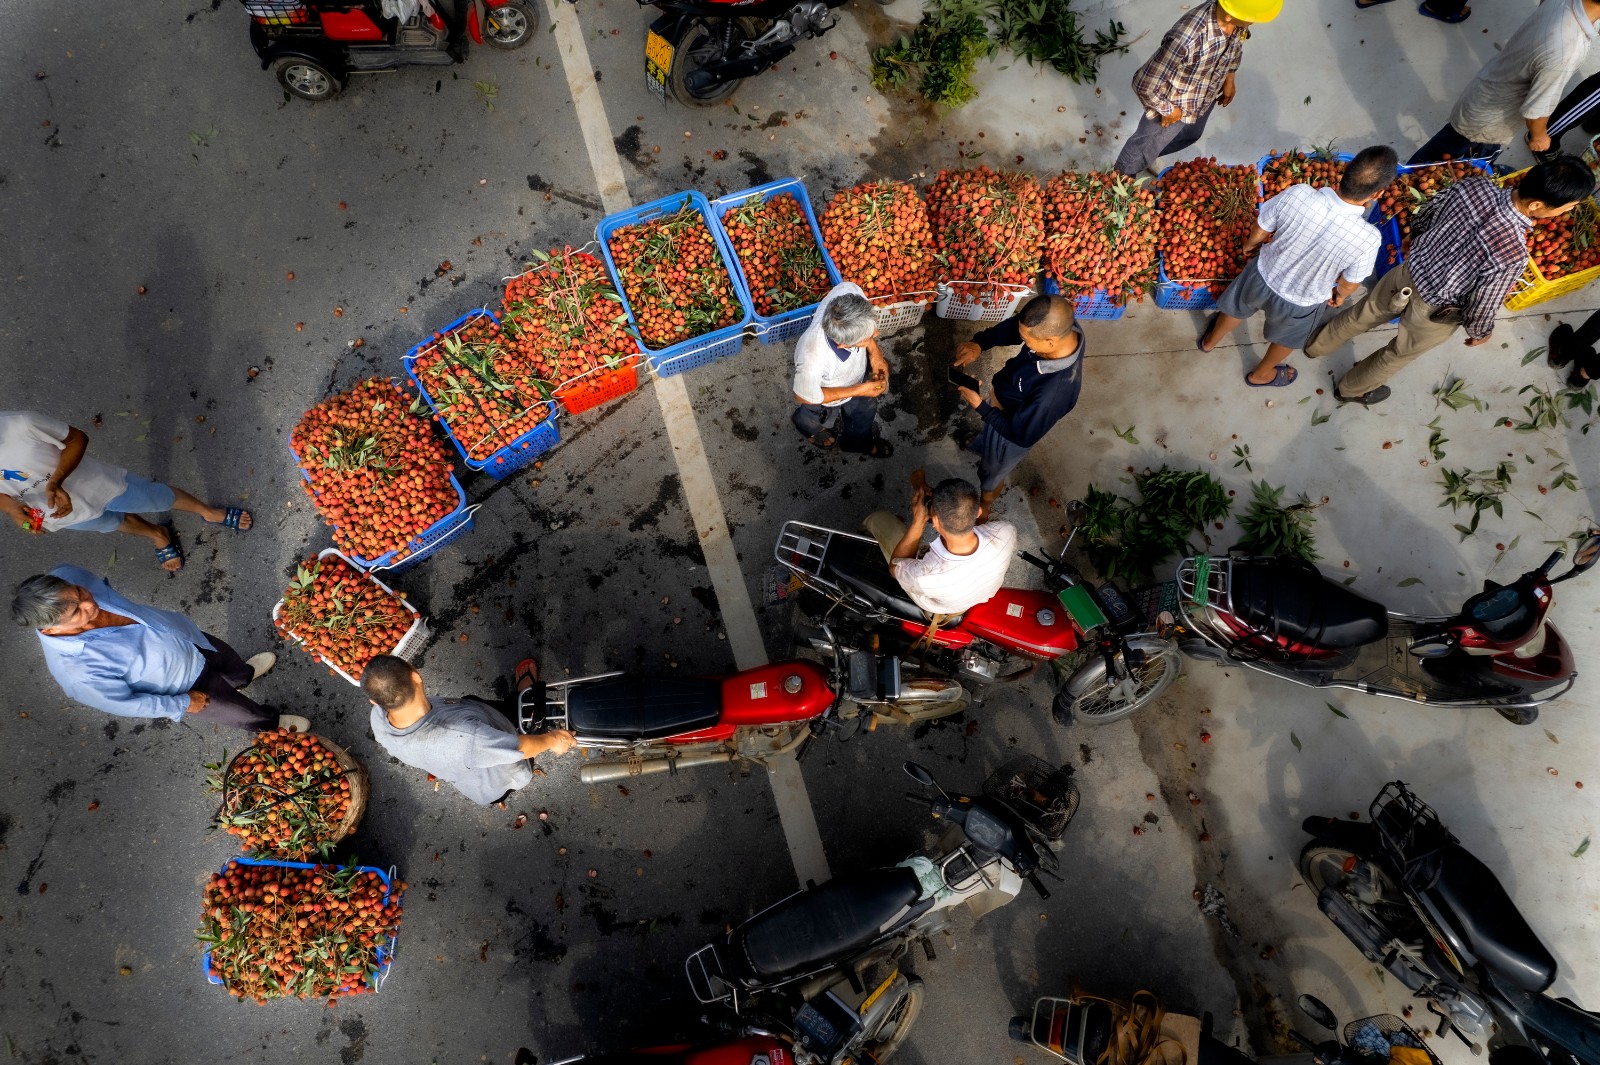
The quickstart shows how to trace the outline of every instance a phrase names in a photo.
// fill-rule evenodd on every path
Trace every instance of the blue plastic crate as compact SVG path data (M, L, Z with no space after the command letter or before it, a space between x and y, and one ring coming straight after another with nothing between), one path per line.
M1380 247L1375 264L1375 277L1380 278L1394 267L1404 262L1399 224L1396 219L1384 219L1378 205L1374 204L1368 215L1368 221L1379 228L1381 239ZM1488 177L1494 177L1494 172L1488 160L1464 160ZM1432 163L1415 165L1403 164L1399 167L1399 173L1404 174L1443 164ZM1391 248L1395 251L1394 260L1390 262L1388 253Z
M733 248L731 239L721 224L722 218L730 211L759 196L765 201L783 193L792 194L801 207L816 245L821 252L825 269L832 286L840 284L842 279L825 245L819 225L804 185L797 178L786 178L719 198L709 203L718 222L717 232L729 249ZM732 260L737 279L746 293L751 293L752 317L756 338L763 343L778 343L797 337L809 326L818 305L814 304L772 316L765 316L753 311L753 295L749 281L735 253Z
M596 237L613 284L621 299L625 314L633 327L637 344L658 376L670 376L738 353L754 315L750 299L735 265L735 257L706 198L698 192L690 191L675 194L602 218L596 228ZM742 320L730 325L661 349L651 349L638 335L637 321L609 247L609 238L620 228L652 221L679 211L686 203L699 212L712 236L744 313Z
M1264 180L1264 172L1267 165L1274 159L1286 154L1288 152L1269 152L1257 161L1256 168L1258 175L1258 191L1265 197ZM1305 153L1315 158L1330 158L1337 162L1348 163L1354 159L1353 153L1335 152L1330 156L1313 152Z
M439 416L438 423L457 450L468 468L477 472L485 472L495 479L502 480L559 444L559 404L548 400L549 412L541 423L482 460L474 458L443 417ZM415 371L414 364L417 358L437 342L431 337L409 348L402 361L408 376L423 399L436 415L441 415L427 387ZM438 332L441 336L452 333L478 318L487 317L496 322L500 321L499 315L487 309L476 309L463 315Z
M465 492L453 473L448 479L457 496L457 507L413 538L408 545L410 553L396 562L397 551L391 551L374 560L365 559L352 553L347 553L346 557L359 568L365 571L384 569L398 573L413 566L438 549L453 541L473 528L476 505L468 507ZM292 437L288 448L302 477L315 493L315 484L300 464L300 457L293 447Z
M1154 302L1157 307L1168 310L1214 310L1217 306L1217 297L1211 293L1208 283L1187 284L1172 280L1165 271L1164 254L1158 250L1158 282L1153 291Z
M343 867L324 863L313 863L251 857L241 855L230 859L218 872L224 875L231 864L300 869L323 869L336 870ZM398 937L392 934L386 944L378 947L375 954L380 965L372 977L371 988L374 993L378 992L392 965ZM357 866L357 872L376 874L384 885L384 902L390 901L394 894L392 875L375 867ZM202 957L201 971L208 983L221 986L224 981L210 974L211 952L207 950Z
M1102 289L1096 288L1087 294L1073 297L1075 317L1096 320L1116 320L1121 318L1125 311L1125 303L1117 303ZM1045 274L1040 291L1046 295L1059 295L1062 291L1058 282L1051 275Z

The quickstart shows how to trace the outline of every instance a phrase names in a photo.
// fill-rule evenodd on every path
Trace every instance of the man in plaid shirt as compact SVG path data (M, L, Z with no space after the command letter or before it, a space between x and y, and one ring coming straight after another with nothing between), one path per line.
M1392 395L1386 381L1411 361L1449 339L1459 327L1465 327L1467 346L1478 346L1490 340L1497 312L1526 268L1528 236L1536 220L1563 215L1595 191L1594 176L1578 158L1565 156L1530 168L1515 189L1502 189L1486 177L1468 177L1435 196L1412 223L1412 245L1405 261L1385 274L1367 297L1328 323L1305 348L1308 357L1321 358L1400 313L1398 333L1387 345L1356 364L1335 386L1336 399L1370 406ZM1411 294L1400 310L1404 290Z
M1199 140L1215 103L1227 107L1236 95L1234 72L1239 68L1249 25L1272 20L1281 10L1283 0L1216 0L1199 5L1182 16L1167 32L1155 54L1135 73L1132 85L1144 109L1138 127L1125 144L1115 165L1118 172L1131 176L1152 167L1159 156L1178 152Z

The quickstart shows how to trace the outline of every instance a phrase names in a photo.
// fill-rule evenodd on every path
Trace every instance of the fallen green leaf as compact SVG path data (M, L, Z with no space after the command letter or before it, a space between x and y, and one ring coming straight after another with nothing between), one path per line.
M1137 445L1141 442L1134 434L1135 425L1131 425L1125 429L1117 429L1113 423L1113 428L1116 435L1131 444Z
M1335 705L1330 702L1324 703L1330 711L1335 715L1340 718L1348 719L1348 715Z
M1303 751L1303 746L1297 735L1291 730L1290 736L1291 742L1297 751Z
M1547 729L1544 729L1545 734L1550 741L1555 744L1559 744L1559 740L1554 733Z
M1409 577L1399 581L1397 587L1403 588L1423 583L1420 578L1413 577Z
M1586 853L1590 846L1590 837L1586 836L1573 853L1572 851L1572 857L1577 858L1582 856Z

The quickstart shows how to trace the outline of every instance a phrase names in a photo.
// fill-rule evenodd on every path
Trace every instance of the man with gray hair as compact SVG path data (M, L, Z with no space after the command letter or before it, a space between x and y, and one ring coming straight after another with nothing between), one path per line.
M878 399L886 390L890 371L877 342L878 323L876 311L857 284L848 281L834 287L821 302L809 326L796 343L793 393L798 405L792 417L793 424L812 444L825 449L837 446L842 450L888 458L894 447L877 434L875 421Z
M267 651L243 660L225 641L205 633L182 615L134 603L114 591L107 581L75 566L59 565L48 574L29 577L17 587L11 608L14 622L37 630L47 667L69 697L115 716L202 720L255 732L281 726L304 733L310 724L303 716L273 714L240 691L272 668L277 656Z

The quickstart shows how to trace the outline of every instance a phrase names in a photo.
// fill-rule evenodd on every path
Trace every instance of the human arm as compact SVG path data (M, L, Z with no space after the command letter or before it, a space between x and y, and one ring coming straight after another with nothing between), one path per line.
M1327 303L1329 307L1341 307L1346 300L1361 290L1362 286L1360 282L1349 282L1342 277L1335 280L1334 293Z
M1235 74L1231 71L1225 75L1219 99L1219 105L1225 108L1232 103L1236 95L1236 89Z
M873 336L864 341L869 363L869 379L878 378L886 385L890 375L890 370L885 357L882 353L877 337Z
M88 667L70 677L57 676L64 693L77 702L115 716L138 718L165 718L176 721L182 720L186 714L197 712L205 707L209 698L202 692L191 691L170 695L133 691L125 678L105 670Z
M558 729L538 735L522 735L517 738L517 746L523 758L530 760L545 752L552 752L558 756L567 753L575 746L576 740L572 733L563 729Z
M46 496L52 517L61 518L70 514L73 508L71 497L63 487L63 483L78 467L87 449L88 437L82 430L70 425L56 468L46 483Z
M18 527L33 532L39 532L43 529L28 529L29 518L28 508L22 504L20 500L12 496L0 494L0 512L11 519Z
M911 512L906 531L892 552L891 569L894 561L915 558L920 550L921 542L928 520L928 511L927 507L928 495L925 483L919 483L914 477L912 498L910 506Z
M1524 119L1528 130L1527 141L1530 151L1541 152L1549 150L1552 142L1547 130L1550 115L1535 118Z
M1136 71L1132 85L1136 95L1149 114L1159 118L1164 128L1184 118L1173 91L1175 83L1192 72L1194 65L1192 38L1195 32L1191 19L1185 16L1166 33L1153 56Z
M1243 245L1242 250L1244 256L1249 257L1255 254L1261 245L1271 239L1272 232L1262 228L1258 222L1252 228Z
M1465 343L1469 346L1476 346L1489 340L1495 325L1497 314L1523 274L1526 263L1522 262L1511 265L1491 264L1485 268L1477 283L1461 305L1462 321L1467 337Z

